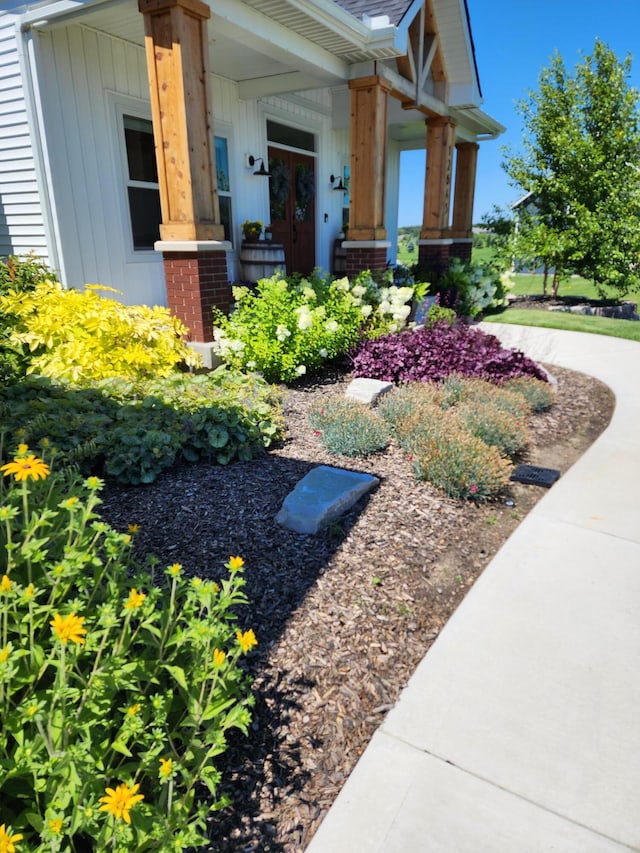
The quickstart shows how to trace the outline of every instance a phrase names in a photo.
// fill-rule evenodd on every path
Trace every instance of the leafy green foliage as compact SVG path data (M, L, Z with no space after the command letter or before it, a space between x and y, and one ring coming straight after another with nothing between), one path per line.
M0 389L0 414L12 442L27 441L35 446L44 441L68 458L70 453L88 474L101 463L106 473L124 483L149 483L177 460L223 464L236 460L247 460L260 453L282 433L282 417L277 393L259 377L242 375L222 367L209 374L177 374L134 383L119 379L105 380L91 388L75 388L35 376Z
M456 323L457 317L455 310L450 308L445 307L438 304L433 304L428 311L425 320L425 326L429 329L440 323L444 323L445 325L452 326Z
M522 153L508 153L503 166L514 183L531 196L534 206L529 215L521 217L517 240L524 254L542 259L546 268L554 267L561 276L573 271L593 280L601 291L610 286L622 294L639 286L638 259L640 252L640 173L638 165L640 150L640 128L637 91L627 84L632 62L629 56L621 62L605 44L596 39L593 53L585 57L572 74L567 71L560 56L556 54L549 67L541 71L538 89L518 105L525 127Z
M131 535L118 533L101 520L98 513L100 481L96 476L69 484L55 474L48 477L47 466L24 446L19 447L0 487L0 715L3 723L0 732L0 796L2 820L34 853L85 848L88 840L96 851L174 851L204 847L207 813L226 804L220 795L217 759L227 748L227 732L236 728L247 734L252 698L239 659L257 643L252 631L240 630L236 610L246 602L241 558L231 557L219 582L187 579L178 563L159 573L154 565L138 567L131 558Z
M270 382L290 382L304 375L318 372L330 361L346 354L363 335L372 337L403 327L410 312L408 302L413 294L413 287L397 287L386 283L380 284L366 270L350 282L347 278L332 280L315 274L307 278L275 276L258 282L255 291L245 287L234 287L235 307L229 318L214 310L215 337L218 355L228 364L239 369L259 372Z
M388 429L383 420L377 417L371 409L359 402L342 397L329 397L309 413L310 424L314 427L324 445L330 453L346 456L366 456L382 450L387 446L389 438Z
M448 269L441 277L437 284L437 289L445 293L449 292L453 294L453 306L458 314L464 317L475 317L487 308L505 305L510 283L510 276L505 272L498 274L493 264L479 264L475 262L465 263L454 257L451 262Z
M81 384L109 377L122 377L134 379L169 375L180 363L198 367L200 360L182 338L187 329L164 307L126 306L115 300L98 295L98 289L118 293L111 288L88 285L83 292L64 288L57 282L46 281L37 284L33 290L11 291L0 298L0 311L12 316L11 344L21 347L29 362L27 372Z

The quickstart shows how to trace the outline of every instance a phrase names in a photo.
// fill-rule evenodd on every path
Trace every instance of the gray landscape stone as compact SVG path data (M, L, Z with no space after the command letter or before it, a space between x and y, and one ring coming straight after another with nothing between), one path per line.
M315 534L345 513L349 509L365 494L375 487L379 482L378 478L368 474L325 466L318 466L307 473L298 483L285 499L281 508L276 517L278 523L298 533Z
M349 385L346 390L345 395L350 398L371 405L383 394L387 392L393 388L393 383L383 381L369 378L355 378Z

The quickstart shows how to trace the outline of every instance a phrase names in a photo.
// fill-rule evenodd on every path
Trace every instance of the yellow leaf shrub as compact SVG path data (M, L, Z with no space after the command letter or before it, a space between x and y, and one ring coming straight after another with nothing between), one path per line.
M129 306L99 294L99 290L120 293L114 289L97 285L87 285L84 291L65 289L57 282L45 281L29 292L10 292L0 298L0 310L11 316L13 321L12 342L28 350L30 363L27 371L56 379L64 379L76 384L114 377L125 377L132 380L169 376L180 363L199 367L200 359L181 338L188 331L165 307Z

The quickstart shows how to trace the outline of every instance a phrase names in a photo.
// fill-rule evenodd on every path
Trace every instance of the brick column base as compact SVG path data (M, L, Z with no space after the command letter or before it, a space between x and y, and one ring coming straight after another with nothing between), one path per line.
M348 277L354 277L364 270L385 270L387 263L387 253L390 243L386 241L357 241L344 241L343 246L346 252L345 263L345 272Z
M454 240L450 247L450 258L456 258L466 263L471 261L472 255L472 240L464 240L458 241Z
M429 273L433 273L436 277L441 275L448 269L452 245L450 241L445 242L441 241L419 241L418 252L418 268L422 274Z
M194 249L184 249L184 244L175 244L175 252L168 241L162 241L155 246L157 250L162 251L167 295L167 303L171 312L182 321L189 330L187 338L190 342L211 342L213 338L212 310L214 306L227 313L232 305L232 293L228 278L226 255L227 244L219 243L213 251L199 248L194 242Z

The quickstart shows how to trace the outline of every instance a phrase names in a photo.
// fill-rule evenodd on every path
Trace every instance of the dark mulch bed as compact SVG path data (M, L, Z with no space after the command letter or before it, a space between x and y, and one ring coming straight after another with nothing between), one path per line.
M241 611L242 628L254 627L260 646L246 661L253 675L256 700L250 738L235 734L221 762L225 789L234 804L212 817L210 850L225 853L241 851L303 851L368 742L443 626L493 555L544 492L540 487L514 484L500 500L480 506L445 499L427 484L415 482L406 456L394 445L384 453L362 460L329 457L307 423L307 410L320 396L344 390L351 377L335 376L285 392L286 441L260 459L223 468L197 464L167 472L149 487L128 488L111 485L104 492L103 516L122 531L131 522L142 526L135 543L140 554L153 553L166 565L179 561L189 573L216 578L231 554L245 557L249 605ZM610 421L614 400L608 389L590 377L551 367L559 383L558 402L551 412L533 418L529 462L566 471ZM375 474L381 482L377 490L327 530L315 536L297 535L273 522L285 496L310 468L322 462Z

